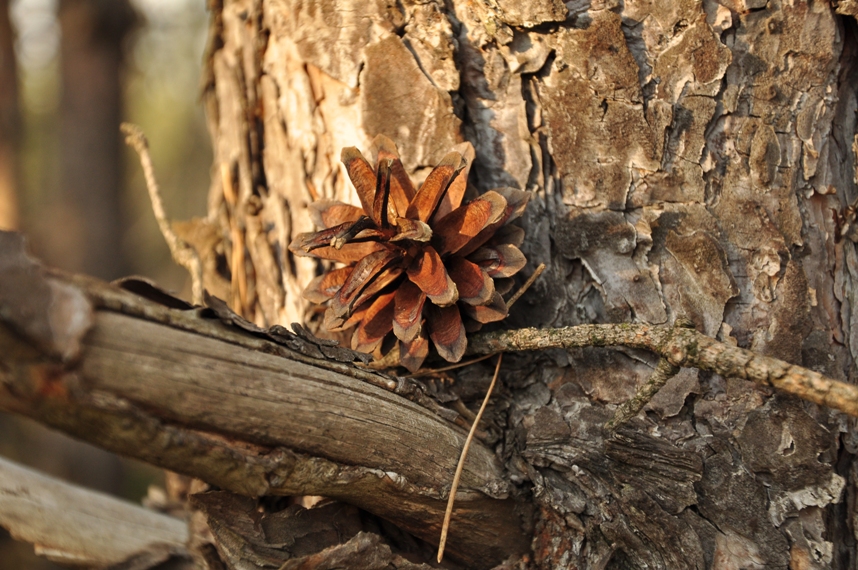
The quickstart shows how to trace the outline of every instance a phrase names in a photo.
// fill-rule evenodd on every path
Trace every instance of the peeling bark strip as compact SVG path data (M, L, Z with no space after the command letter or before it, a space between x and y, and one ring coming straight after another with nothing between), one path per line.
M308 358L272 342L250 336L246 331L201 317L199 312L170 309L94 280L48 274L23 253L20 238L0 232L0 406L100 446L249 496L307 494L338 498L376 514L429 541L438 540L447 490L465 435L462 430L427 409L364 380L373 375L377 384L385 377L357 370L349 365ZM471 565L490 565L527 548L499 462L484 445L475 444L464 473L449 551Z
M693 367L711 371L726 377L739 378L774 387L812 402L858 417L858 387L828 378L816 372L747 350L727 345L688 328L654 325L582 325L557 329L522 329L481 334L472 338L469 347L470 354L484 354L506 351L542 350L552 348L567 348L623 346L648 350L659 354L675 367Z

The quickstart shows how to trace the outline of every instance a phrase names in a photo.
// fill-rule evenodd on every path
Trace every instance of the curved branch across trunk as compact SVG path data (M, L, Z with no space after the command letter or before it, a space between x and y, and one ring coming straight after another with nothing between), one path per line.
M388 519L425 540L437 541L449 486L465 431L425 408L360 378L374 375L378 384L391 380L344 364L312 359L194 312L169 309L93 279L49 276L19 251L2 247L0 310L5 319L0 331L0 408L17 412L112 451L202 479L221 488L251 496L305 494L322 495L346 501ZM458 496L449 552L471 565L493 564L528 547L499 463L490 449L478 444L472 448Z

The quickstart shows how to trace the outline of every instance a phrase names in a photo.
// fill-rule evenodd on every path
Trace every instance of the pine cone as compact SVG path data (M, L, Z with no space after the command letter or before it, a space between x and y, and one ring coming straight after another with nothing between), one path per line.
M306 299L318 303L329 302L323 326L333 332L357 326L352 336L352 349L363 352L374 352L391 332L398 339L400 363L411 371L418 370L428 353L430 338L440 356L451 362L459 362L467 347L466 331L475 332L484 324L505 319L508 309L501 295L512 287L511 277L527 263L519 248L524 236L523 229L505 224L521 215L529 199L529 193L507 187L489 191L465 205L461 205L474 152L470 143L459 144L435 167L417 192L405 171L393 142L380 134L373 143L374 168L354 146L342 150L342 160L360 199L362 208L331 200L320 200L310 205L311 214L320 231L298 235L288 247L295 254L346 263L314 279L303 292Z

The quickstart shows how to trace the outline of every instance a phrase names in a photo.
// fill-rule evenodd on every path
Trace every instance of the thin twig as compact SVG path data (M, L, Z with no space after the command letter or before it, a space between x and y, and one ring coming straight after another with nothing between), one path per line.
M203 291L202 264L198 254L193 247L181 240L173 230L169 220L166 215L158 184L154 173L154 169L145 135L139 126L128 123L124 123L119 127L126 136L125 142L138 153L146 182L153 211L161 233L169 248L174 261L189 272L192 280L192 303L199 305L203 305Z
M714 372L725 377L741 378L763 385L774 387L812 402L844 412L858 418L858 386L831 379L811 370L773 358L760 355L748 350L728 345L690 329L663 325L631 324L609 324L605 325L585 325L553 329L540 329L532 328L492 332L475 335L469 339L467 353L472 355L511 351L540 350L550 348L570 348L620 346L644 349L664 357L673 365L679 367L693 367Z
M432 375L449 371L461 368L487 359L494 355L494 353L490 353L464 362L460 362L452 365L435 369L422 369L414 373L406 375L405 377L414 378Z
M476 418L476 415L471 411L470 411L461 399L456 399L452 404L455 411L461 416L469 422L473 422Z
M498 353L498 359L492 380L464 444L451 486L443 523L438 551L437 560L440 564L442 560L449 528L455 498L461 475L468 452L479 422L484 412L498 377L503 355Z
M655 369L647 381L630 400L618 407L612 419L605 424L605 430L614 430L620 425L635 417L665 384L671 378L679 372L680 368L674 365L666 357L661 357Z
M647 381L630 400L619 406L611 420L606 423L604 427L607 431L612 431L638 414L643 408L670 379L680 372L680 368L672 363L663 355L659 360L655 369ZM680 316L676 320L673 326L694 330L694 323L686 317Z
M546 268L545 264L541 263L535 270L522 286L506 303L508 309L527 291Z

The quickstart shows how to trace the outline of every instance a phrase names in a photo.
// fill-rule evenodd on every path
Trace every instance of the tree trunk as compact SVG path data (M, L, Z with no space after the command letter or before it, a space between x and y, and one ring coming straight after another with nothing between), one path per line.
M473 194L504 185L533 191L523 222L528 269L543 261L549 269L515 308L507 326L553 327L586 323L672 323L683 317L709 336L854 382L858 350L858 256L855 245L856 53L855 3L809 2L564 3L559 0L393 3L242 0L213 2L205 101L216 154L208 222L219 231L222 246L200 245L211 289L223 291L237 311L260 325L319 321L319 315L299 294L319 269L315 261L291 256L286 246L297 233L313 230L306 205L320 196L358 203L337 159L343 146L367 148L376 133L396 141L408 172L419 180L454 144L468 139L477 149L470 180ZM505 360L504 389L491 419L501 432L495 448L513 484L537 507L532 561L542 568L854 567L855 433L852 421L737 379L687 369L674 376L622 436L608 436L600 426L651 374L657 360L634 350L590 348Z
M61 70L62 92L60 107L61 190L58 202L50 212L56 226L46 233L49 241L46 250L49 258L59 266L114 280L128 272L122 248L123 227L127 225L121 202L124 167L122 141L118 128L124 114L122 87L126 64L125 54L129 35L138 17L128 1L86 0L62 0L57 7L61 32Z
M14 43L15 33L10 16L10 1L0 0L0 229L11 230L17 229L19 222L18 199L19 171L18 155L21 144L21 115L18 97L18 75Z

